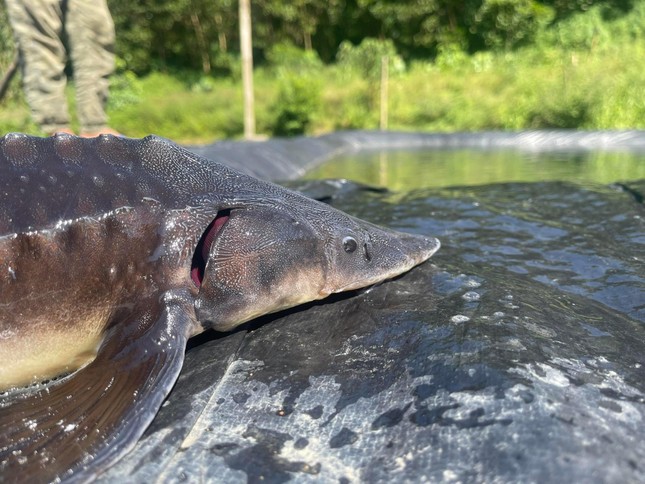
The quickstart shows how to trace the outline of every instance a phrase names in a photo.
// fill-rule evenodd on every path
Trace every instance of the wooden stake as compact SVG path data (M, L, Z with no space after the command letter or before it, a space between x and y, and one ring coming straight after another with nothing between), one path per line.
M253 88L253 68L252 45L250 0L239 0L239 20L242 68L243 93L244 105L244 135L245 139L255 139L255 133L254 95Z
M389 98L388 100L389 68L388 70L389 62L388 56L382 56L381 63L381 72L380 95L380 130L387 130L388 126L388 106Z

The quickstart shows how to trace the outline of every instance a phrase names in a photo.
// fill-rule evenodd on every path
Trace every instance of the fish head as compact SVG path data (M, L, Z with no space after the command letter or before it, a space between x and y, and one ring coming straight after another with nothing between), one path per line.
M309 200L297 205L277 204L239 208L219 212L205 241L203 275L193 279L200 289L195 303L196 317L203 327L226 331L254 318L322 298L334 293L366 287L396 276L427 260L441 246L436 238L397 232L360 220L321 203Z
M327 295L367 287L395 277L406 272L430 258L441 246L437 238L416 234L401 232L376 225L337 211L333 218L321 227L326 243L325 248L328 264L323 293Z

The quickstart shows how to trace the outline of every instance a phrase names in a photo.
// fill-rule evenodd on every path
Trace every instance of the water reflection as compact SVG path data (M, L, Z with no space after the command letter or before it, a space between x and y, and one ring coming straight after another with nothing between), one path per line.
M558 152L530 152L513 149L498 150L448 149L412 150L370 152L362 152L334 159L308 174L306 178L345 178L364 183L380 186L385 186L397 191L421 188L463 185L469 186L508 182L569 181L581 183L611 183L617 181L645 179L645 155L631 152L574 151Z

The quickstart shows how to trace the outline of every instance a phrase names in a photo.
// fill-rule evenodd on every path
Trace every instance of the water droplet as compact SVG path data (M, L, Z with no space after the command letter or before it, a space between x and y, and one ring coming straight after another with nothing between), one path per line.
M474 291L469 291L465 293L462 296L463 299L470 302L477 301L481 298L480 294Z
M463 315L455 315L451 317L450 321L453 323L463 323L468 321L471 319L467 316Z

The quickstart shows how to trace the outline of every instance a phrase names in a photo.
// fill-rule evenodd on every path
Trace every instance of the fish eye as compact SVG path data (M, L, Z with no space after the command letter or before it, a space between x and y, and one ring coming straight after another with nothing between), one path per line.
M354 252L357 248L358 245L356 240L352 237L350 236L346 236L342 241L345 252L350 253Z

